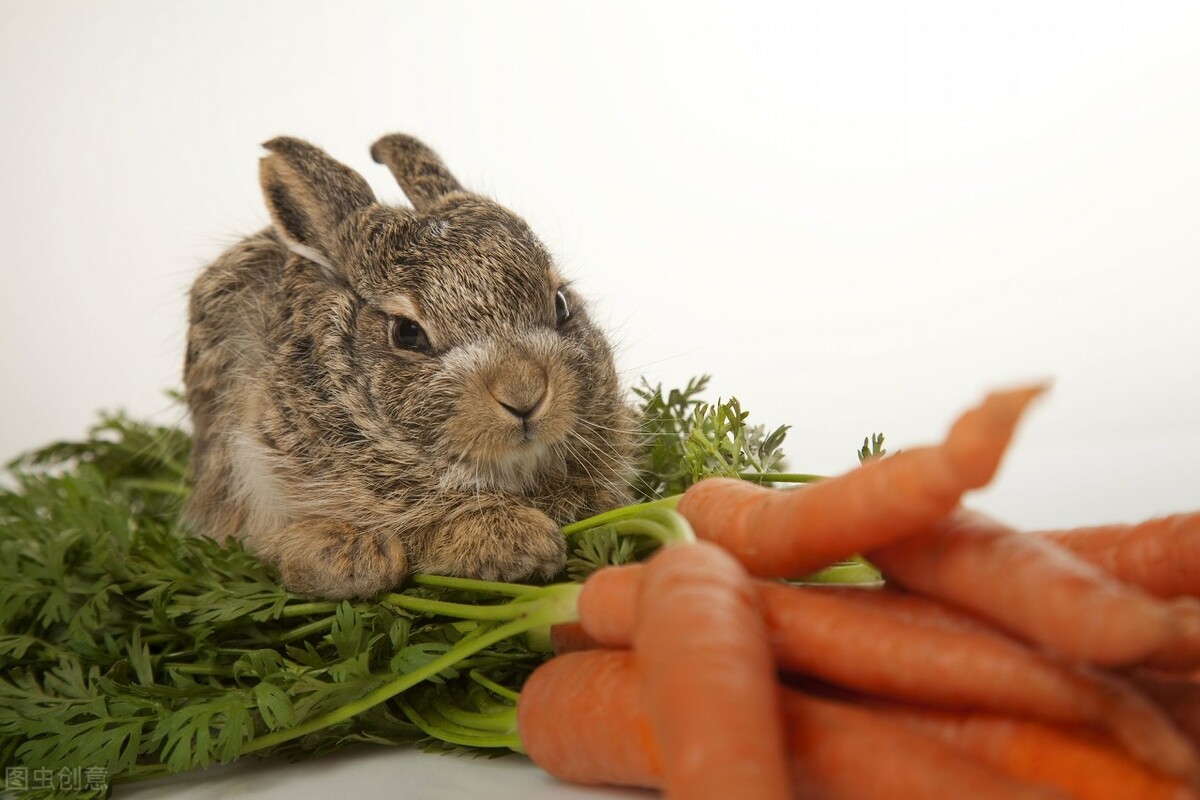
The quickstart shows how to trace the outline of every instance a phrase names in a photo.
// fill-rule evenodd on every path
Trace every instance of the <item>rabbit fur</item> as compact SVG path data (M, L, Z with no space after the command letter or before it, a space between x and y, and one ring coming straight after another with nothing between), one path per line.
M394 133L374 143L372 157L390 169L413 208L380 204L363 178L306 141L281 136L266 143L259 176L273 225L240 241L204 270L191 288L184 382L195 435L191 464L194 486L184 516L192 531L221 540L233 537L278 569L284 586L297 593L322 598L370 597L398 585L410 571L498 580L551 577L562 569L566 552L559 525L627 502L626 481L633 449L633 416L620 387L609 343L523 219L487 198L465 191L434 152L412 137Z

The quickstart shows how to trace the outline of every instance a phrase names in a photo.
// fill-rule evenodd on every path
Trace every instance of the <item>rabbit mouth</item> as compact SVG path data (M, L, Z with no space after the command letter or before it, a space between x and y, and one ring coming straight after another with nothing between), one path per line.
M528 437L502 456L483 460L466 458L452 465L442 476L441 483L446 488L475 491L500 491L521 494L527 494L537 486L547 462L552 456L552 451L545 443L534 438Z

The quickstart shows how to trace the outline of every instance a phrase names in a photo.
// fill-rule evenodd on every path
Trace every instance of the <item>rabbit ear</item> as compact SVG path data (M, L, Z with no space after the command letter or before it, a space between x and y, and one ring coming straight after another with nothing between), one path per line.
M461 191L462 187L435 153L415 138L402 134L391 134L378 140L371 148L371 156L377 162L387 166L406 195L417 211L424 211L441 197L452 192Z
M374 195L365 180L354 171L334 160L317 147L298 139L278 136L262 145L272 153L260 160L260 180L268 208L277 229L292 251L314 261L332 272L336 246L335 229L346 217L356 210L375 202Z

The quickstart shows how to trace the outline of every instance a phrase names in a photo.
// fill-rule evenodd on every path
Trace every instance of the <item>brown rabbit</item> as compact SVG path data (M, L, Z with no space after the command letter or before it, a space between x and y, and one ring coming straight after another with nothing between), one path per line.
M192 469L195 485L185 518L196 532L219 539L234 537L279 569L286 588L324 598L367 597L396 586L409 571L502 580L553 576L563 567L565 548L559 525L622 503L632 444L633 418L620 389L609 346L524 220L486 198L464 191L435 154L412 137L391 134L375 143L371 155L390 169L414 208L380 205L361 176L304 141L282 137L267 142L259 176L274 226L236 244L202 272L192 289L184 380L194 427Z

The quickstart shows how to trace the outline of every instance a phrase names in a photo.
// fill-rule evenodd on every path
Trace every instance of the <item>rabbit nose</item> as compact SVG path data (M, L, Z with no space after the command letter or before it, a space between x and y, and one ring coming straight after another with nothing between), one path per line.
M526 360L508 366L504 371L489 387L489 392L495 401L513 416L522 421L528 421L543 404L548 393L548 377L545 370L538 364Z

